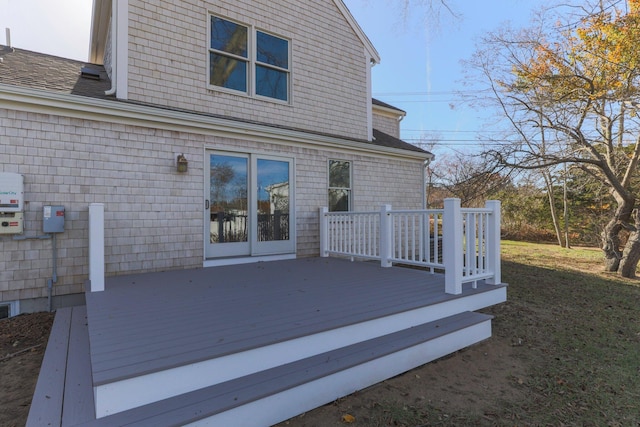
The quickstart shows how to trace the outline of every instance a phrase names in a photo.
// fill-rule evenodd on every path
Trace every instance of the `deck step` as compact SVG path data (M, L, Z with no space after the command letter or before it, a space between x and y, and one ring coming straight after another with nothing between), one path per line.
M86 306L57 309L38 378L26 425L27 427L52 426L72 426L95 419L88 331L87 326Z
M94 420L82 425L95 426L131 425L140 426L208 425L215 426L262 426L274 424L394 376L488 338L491 336L491 316L472 312L459 314L361 342L256 373Z

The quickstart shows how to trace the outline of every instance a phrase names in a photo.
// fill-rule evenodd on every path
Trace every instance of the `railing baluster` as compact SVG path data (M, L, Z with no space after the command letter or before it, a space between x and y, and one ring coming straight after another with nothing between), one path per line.
M437 268L450 275L452 269L459 271L452 276L459 284L447 286L447 292L461 293L461 283L471 283L475 286L478 280L485 279L487 283L500 284L500 222L500 202L488 202L485 208L476 209L460 208L458 200L456 209L451 210L451 201L447 215L443 209L419 210L393 210L387 205L376 212L329 212L325 209L320 211L320 226L321 256L339 255L357 258L380 260L383 266L390 266L395 262L427 267L433 274ZM447 249L446 244L454 246ZM457 251L452 256L451 250Z

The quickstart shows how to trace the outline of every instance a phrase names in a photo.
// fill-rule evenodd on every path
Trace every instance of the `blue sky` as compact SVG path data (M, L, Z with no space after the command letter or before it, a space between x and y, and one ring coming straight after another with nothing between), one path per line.
M456 93L463 90L468 93L474 89L463 86L463 70L460 61L469 58L475 50L475 43L478 37L509 22L515 27L527 25L530 19L532 8L543 5L544 1L518 0L447 0L449 4L460 17L454 18L443 9L439 22L429 26L427 10L418 0L411 0L412 7L410 16L403 16L401 0L344 0L346 4L381 56L381 63L373 68L373 96L408 112L401 125L403 139L409 142L415 142L423 136L436 137L442 141L433 150L437 154L450 148L467 152L475 146L476 130L483 128L484 120L480 113L466 106Z
M410 16L404 17L400 0L345 0L346 4L380 54L382 62L373 68L373 93L375 97L407 111L407 116L402 123L402 138L413 143L423 135L440 137L441 142L434 151L450 148L466 151L474 147L475 132L482 127L482 121L478 119L479 113L465 106L456 94L460 89L473 90L463 86L461 60L469 57L473 52L476 38L489 30L495 29L508 20L515 26L526 25L529 19L531 8L542 4L543 0L448 0L460 17L455 19L443 11L438 25L428 25L426 8L419 5L420 0L411 0ZM80 60L87 60L92 0L0 0L0 43L5 44L5 28L10 27L12 46Z

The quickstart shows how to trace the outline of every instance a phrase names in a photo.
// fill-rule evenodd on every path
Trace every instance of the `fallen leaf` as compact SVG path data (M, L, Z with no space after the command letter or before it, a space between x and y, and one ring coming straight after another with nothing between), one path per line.
M356 421L355 417L349 414L346 414L342 416L341 421L347 423L352 423Z

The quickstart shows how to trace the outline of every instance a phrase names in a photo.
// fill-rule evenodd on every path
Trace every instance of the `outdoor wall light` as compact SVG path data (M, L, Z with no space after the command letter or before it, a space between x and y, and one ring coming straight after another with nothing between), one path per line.
M177 157L177 163L176 161L177 168L177 172L182 173L187 172L188 168L188 161L184 155L185 154L179 154Z

